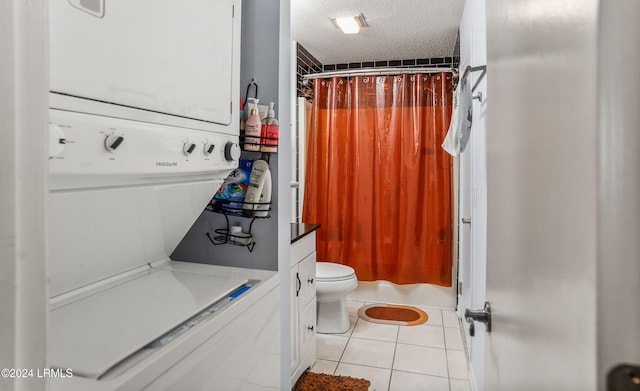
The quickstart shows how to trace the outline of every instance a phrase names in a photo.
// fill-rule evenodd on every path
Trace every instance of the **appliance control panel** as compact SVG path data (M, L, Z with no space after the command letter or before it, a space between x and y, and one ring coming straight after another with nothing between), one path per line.
M238 136L127 120L51 109L50 114L49 143L49 182L51 190L175 182L183 180L224 179L228 173L237 167L239 156Z

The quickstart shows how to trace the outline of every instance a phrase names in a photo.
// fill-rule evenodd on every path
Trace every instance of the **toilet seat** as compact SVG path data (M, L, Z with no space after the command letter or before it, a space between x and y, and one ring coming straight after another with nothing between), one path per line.
M340 281L349 280L355 278L355 270L348 266L340 264L328 262L316 262L316 281Z

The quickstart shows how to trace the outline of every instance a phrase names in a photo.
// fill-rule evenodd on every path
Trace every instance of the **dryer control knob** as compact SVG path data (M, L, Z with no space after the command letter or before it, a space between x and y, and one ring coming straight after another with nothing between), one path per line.
M65 148L66 140L65 136L61 128L57 125L53 124L49 124L49 158L55 157L61 154Z
M104 144L105 148L108 152L114 153L118 147L120 147L125 138L121 135L113 134L106 136Z
M215 144L205 143L203 152L205 156L209 156L214 151L215 147Z
M187 142L185 144L184 142L183 151L184 155L188 156L195 150L196 146L196 144L195 143Z
M240 148L237 143L232 142L228 141L225 146L225 159L228 161L234 161L239 159L241 153Z

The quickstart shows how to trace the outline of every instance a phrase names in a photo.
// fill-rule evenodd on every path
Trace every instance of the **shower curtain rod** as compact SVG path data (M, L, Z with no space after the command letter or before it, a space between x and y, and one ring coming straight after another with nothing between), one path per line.
M366 76L389 75L403 74L422 73L431 73L450 72L457 73L457 68L446 68L373 68L369 70L361 70L363 69L354 70L334 71L302 75L303 80L331 77L354 76Z

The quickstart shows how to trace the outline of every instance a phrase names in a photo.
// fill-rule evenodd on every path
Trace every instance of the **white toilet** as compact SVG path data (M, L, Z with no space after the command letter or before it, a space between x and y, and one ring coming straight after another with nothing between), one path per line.
M316 262L316 285L317 307L317 333L343 333L349 330L350 325L346 301L347 294L354 290L358 284L354 269L348 266L340 264L327 262Z

